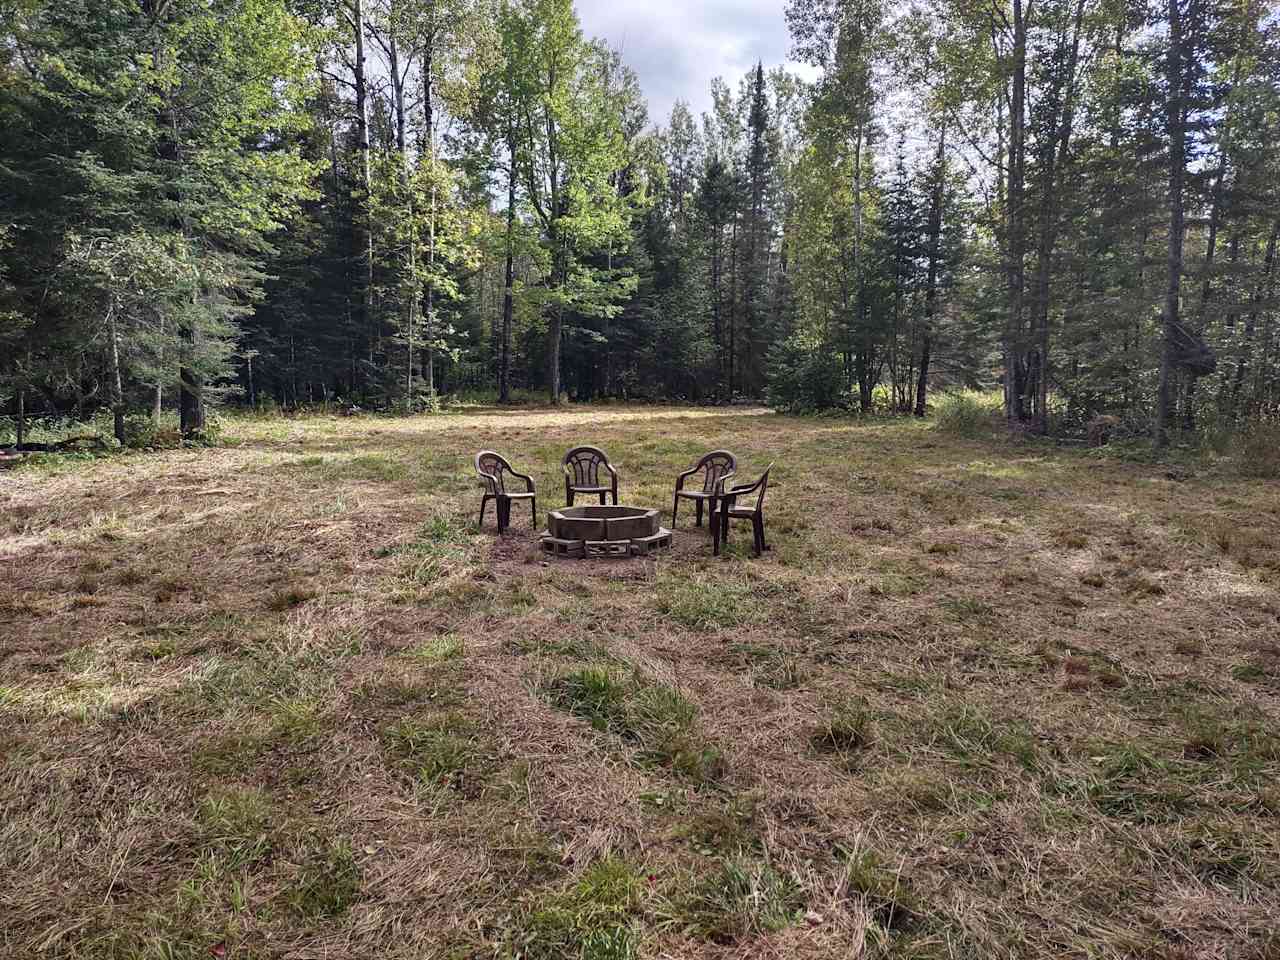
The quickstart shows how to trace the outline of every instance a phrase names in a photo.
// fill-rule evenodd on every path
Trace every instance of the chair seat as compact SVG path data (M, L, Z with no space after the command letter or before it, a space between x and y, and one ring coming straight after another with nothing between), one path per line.
M732 506L727 512L730 517L750 518L755 516L757 511L755 507L746 507Z
M575 492L593 493L612 492L612 486L580 486L571 484L569 488Z
M676 496L694 500L708 500L718 496L717 494L708 493L701 491L689 491L681 490L676 493Z
M522 493L503 493L495 495L509 499L532 499L536 497L536 492L524 492Z

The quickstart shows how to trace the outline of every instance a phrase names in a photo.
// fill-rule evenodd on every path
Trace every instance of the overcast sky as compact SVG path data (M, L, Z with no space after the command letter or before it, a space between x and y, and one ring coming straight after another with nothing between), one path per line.
M710 81L720 75L736 90L738 81L759 59L769 68L785 63L790 46L784 13L784 0L575 0L585 34L602 39L622 50L625 61L636 70L649 103L651 122L665 124L676 99L688 101L696 116L711 107Z

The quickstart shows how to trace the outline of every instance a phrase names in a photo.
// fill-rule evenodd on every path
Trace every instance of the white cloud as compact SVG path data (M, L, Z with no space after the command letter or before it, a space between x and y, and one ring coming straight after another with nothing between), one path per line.
M636 70L650 106L650 120L664 124L676 99L686 100L696 115L711 108L710 81L720 75L733 89L758 60L768 68L786 64L790 43L784 15L784 0L575 0L585 33L622 50L624 60Z

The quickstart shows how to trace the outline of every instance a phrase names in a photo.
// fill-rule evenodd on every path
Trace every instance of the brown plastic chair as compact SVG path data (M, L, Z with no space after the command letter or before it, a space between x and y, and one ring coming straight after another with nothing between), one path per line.
M720 510L720 520L719 535L714 538L714 554L719 555L721 543L728 541L730 519L748 519L752 521L754 536L754 555L758 557L769 549L765 540L763 507L768 487L769 477L774 464L770 464L761 477L753 484L727 487L724 492ZM736 505L737 498L759 492L755 505L749 507Z
M696 525L700 527L703 521L704 501L710 504L710 521L713 526L718 522L717 505L724 484L735 475L736 458L730 451L718 450L705 455L690 469L678 475L674 494L672 518L672 529L676 527L679 503L681 499L694 501L696 509ZM686 480L700 472L704 473L701 489L684 490Z
M482 451L475 457L475 467L486 491L482 499L479 523L483 527L485 511L490 500L496 501L498 531L503 534L509 526L511 502L515 500L529 500L531 504L531 519L533 527L537 525L537 510L535 484L530 476L517 472L504 457L494 451ZM509 492L506 488L506 474L524 481L528 487L526 492Z
M618 505L618 471L609 463L607 455L600 449L590 446L579 446L568 451L562 461L565 478L565 497L568 506L573 506L577 494L599 495L600 504L606 504L608 495L612 494L613 504ZM601 468L609 473L611 483L601 484Z

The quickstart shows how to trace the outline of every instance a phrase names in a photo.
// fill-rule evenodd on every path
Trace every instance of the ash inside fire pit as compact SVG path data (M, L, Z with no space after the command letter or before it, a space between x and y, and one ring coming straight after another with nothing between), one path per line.
M542 551L553 555L574 558L601 557L626 557L649 554L652 550L670 547L672 539L671 532L659 524L659 510L638 507L601 505L567 507L548 513L548 529L541 539Z

